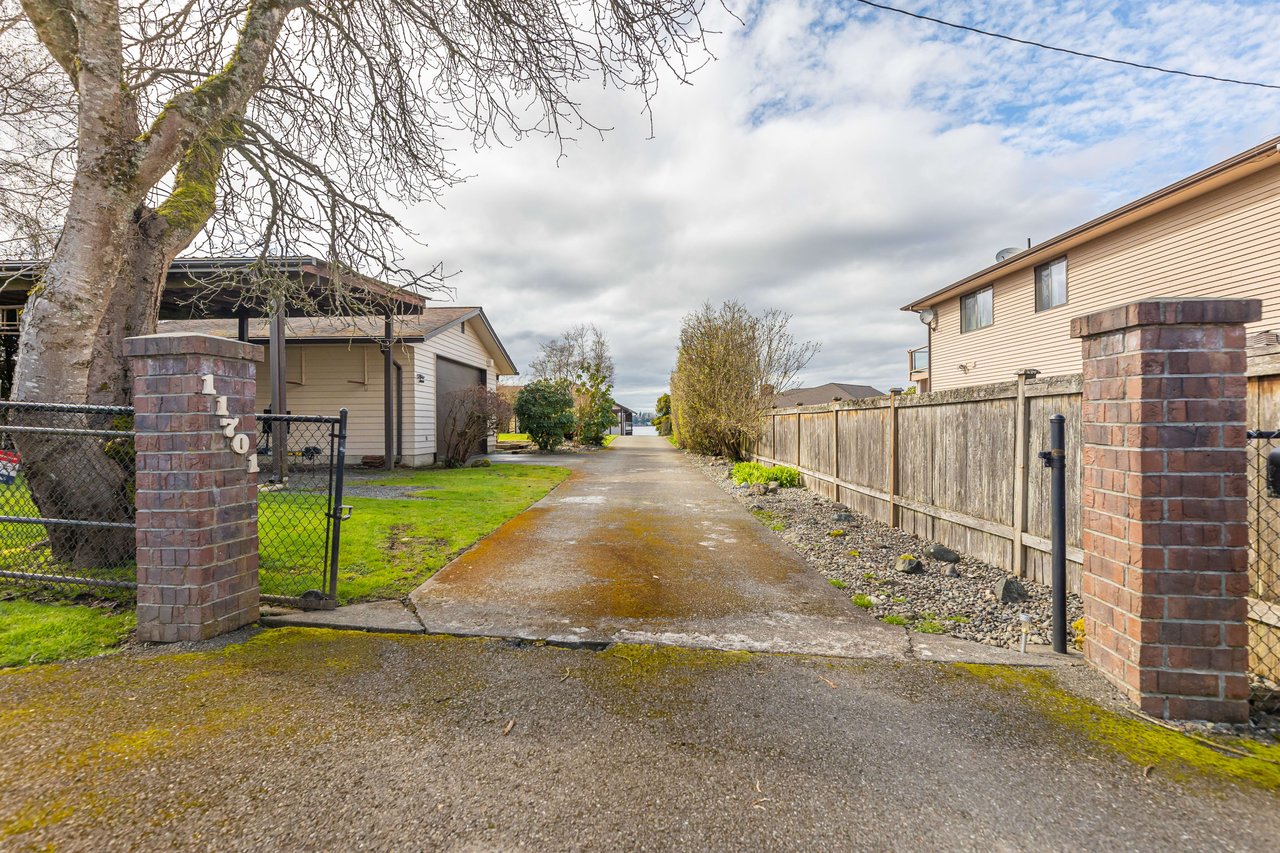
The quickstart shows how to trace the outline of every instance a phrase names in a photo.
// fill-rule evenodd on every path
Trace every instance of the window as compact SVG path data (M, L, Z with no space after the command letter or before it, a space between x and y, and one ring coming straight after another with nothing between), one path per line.
M910 351L910 368L911 372L929 371L929 349L928 346L916 349Z
M988 287L961 297L961 329L962 333L983 328L993 323L993 287Z
M1064 304L1068 301L1067 294L1067 262L1065 256L1049 263L1037 267L1035 271L1035 308L1037 312L1045 310Z

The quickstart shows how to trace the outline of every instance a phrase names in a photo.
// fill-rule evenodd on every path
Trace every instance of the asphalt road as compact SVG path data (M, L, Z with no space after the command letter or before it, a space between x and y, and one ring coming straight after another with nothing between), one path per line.
M0 841L2 849L405 850L1269 850L1280 836L1280 798L1188 767L1168 757L1167 731L1157 728L1136 762L1097 740L1097 721L1120 720L1091 705L1066 725L1049 711L1057 698L950 665L614 646L605 653L484 640L281 629L211 652L142 656L132 653L74 664L0 673Z

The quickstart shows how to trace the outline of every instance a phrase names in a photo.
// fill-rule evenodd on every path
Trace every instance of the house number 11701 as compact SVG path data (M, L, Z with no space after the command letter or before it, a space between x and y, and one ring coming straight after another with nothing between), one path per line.
M217 394L213 374L204 374L202 378L201 394L215 398L215 408L214 413L219 419L219 424L223 436L229 439L230 450L239 455L247 457L248 473L257 473L259 470L257 454L249 454L250 442L248 435L236 431L241 418L231 416L227 407L227 396Z

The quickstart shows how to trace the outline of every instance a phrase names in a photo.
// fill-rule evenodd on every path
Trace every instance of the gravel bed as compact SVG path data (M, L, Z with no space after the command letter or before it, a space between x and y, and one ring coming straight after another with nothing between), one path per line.
M731 464L725 459L687 454L714 482L749 508L829 580L842 585L856 605L863 606L879 619L902 623L917 631L944 634L1010 649L1021 645L1023 615L1029 617L1028 644L1051 644L1051 589L1029 579L1018 579L1029 598L1022 602L1000 603L992 590L1009 575L1001 569L963 554L957 564L929 558L924 551L930 542L873 520L803 488L782 489L773 495L751 495L747 486L734 486L729 476ZM912 555L921 561L925 571L909 575L895 569L899 556ZM1068 596L1068 623L1082 617L1082 602L1077 595Z

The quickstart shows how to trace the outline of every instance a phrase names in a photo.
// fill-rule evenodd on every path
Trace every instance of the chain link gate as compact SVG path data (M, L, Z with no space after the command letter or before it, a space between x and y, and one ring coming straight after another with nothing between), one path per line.
M1280 713L1280 430L1270 431L1251 431L1247 434L1249 450L1250 588L1249 621L1251 695L1255 708L1268 713Z
M345 461L347 410L342 409L337 417L270 414L257 414L259 479L258 518L261 599L266 602L308 609L334 609L337 605L337 585L342 522L350 516L351 507L343 504L343 468Z
M133 600L136 588L134 501L136 484L133 409L124 407L0 401L0 584L28 593L84 595Z

